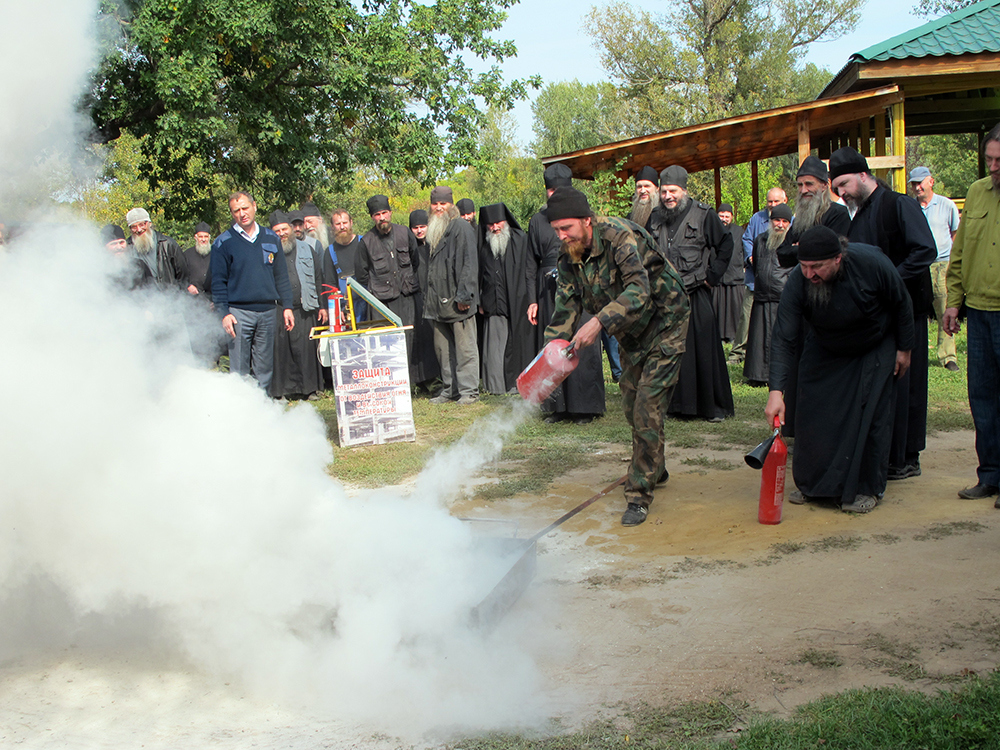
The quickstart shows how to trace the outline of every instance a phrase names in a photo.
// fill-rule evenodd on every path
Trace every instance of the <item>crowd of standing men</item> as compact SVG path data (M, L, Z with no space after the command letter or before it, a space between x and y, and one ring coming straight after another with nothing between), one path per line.
M129 263L128 285L175 286L211 302L227 336L231 371L252 376L274 397L314 398L325 386L309 329L328 323L327 298L352 276L408 327L406 342L414 385L442 384L431 403L473 404L480 393L513 394L517 376L546 342L558 337L572 339L580 365L543 406L546 421L587 422L604 412L603 343L621 386L624 409L633 433L633 456L625 487L624 526L644 522L655 487L669 477L664 461L665 416L719 421L735 413L722 341L733 342L730 361L742 361L748 382L770 387L766 416L796 440L793 502L834 501L845 511L863 513L876 508L888 481L918 476L926 431L929 316L939 320L938 356L945 369L958 370L954 341L961 310L967 310L969 330L969 393L977 435L979 482L959 496L980 499L997 495L1000 467L1000 125L983 142L990 176L972 185L960 225L954 202L933 192L934 179L924 166L909 174L915 197L899 194L873 176L863 155L851 148L838 149L827 164L811 155L799 165L794 215L781 188L769 190L766 208L752 216L745 229L736 223L731 204L712 208L687 194L688 173L679 165L639 170L632 210L627 218L596 217L565 164L550 165L544 173L548 201L523 230L503 202L476 209L468 198L455 202L451 188L435 187L427 210L412 211L407 226L393 223L390 200L377 194L366 202L373 228L359 238L347 210L332 211L332 237L314 204L270 215L268 228L258 224L253 196L241 191L229 197L233 225L211 243L207 224L195 227L195 245L182 253L175 242L153 230L146 210L136 207L125 218L132 237L113 225L104 228L108 247Z

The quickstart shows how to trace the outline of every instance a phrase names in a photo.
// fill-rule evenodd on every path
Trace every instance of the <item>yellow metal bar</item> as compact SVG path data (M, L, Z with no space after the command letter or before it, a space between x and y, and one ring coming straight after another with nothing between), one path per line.
M892 155L905 157L905 122L904 105L900 103L891 106L892 128ZM903 168L892 170L892 183L894 190L900 193L906 193L906 185L905 162Z

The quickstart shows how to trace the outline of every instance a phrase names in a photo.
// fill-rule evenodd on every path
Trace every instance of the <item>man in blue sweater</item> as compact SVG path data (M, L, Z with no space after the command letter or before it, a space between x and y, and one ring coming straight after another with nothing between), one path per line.
M278 237L272 230L259 226L255 220L257 206L251 195L245 192L236 192L229 197L229 207L235 224L215 240L211 254L212 295L216 310L223 315L222 322L225 331L231 338L229 345L230 371L242 375L254 375L262 389L267 393L273 376L276 305L281 304L285 329L290 332L294 327L292 292L285 260Z

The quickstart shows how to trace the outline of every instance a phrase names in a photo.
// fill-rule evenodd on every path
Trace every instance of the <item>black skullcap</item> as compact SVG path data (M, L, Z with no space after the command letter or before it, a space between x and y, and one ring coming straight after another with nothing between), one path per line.
M865 172L869 172L868 164L865 158L856 150L850 147L842 147L833 153L830 159L829 176L831 180L836 178L845 174L853 174Z
M475 209L474 203L471 199L463 198L455 204L461 215L464 215L474 213Z
M570 218L583 218L591 216L591 210L586 196L580 191L571 187L560 187L548 198L546 214L550 222L561 219Z
M729 212L730 214L734 214L734 210L732 205L728 203L721 203L717 210L717 213L725 212Z
M300 205L300 210L303 217L321 217L322 215L316 205L311 202L307 202Z
M201 233L199 232L211 233L211 228L209 224L205 222L200 222L195 226L193 234Z
M816 178L823 182L828 182L830 178L829 170L824 162L815 156L809 155L802 163L797 173L796 177L811 176Z
M660 173L660 186L674 185L686 190L688 178L688 171L681 166L677 165L670 165Z
M384 195L374 195L365 202L370 216L381 211L386 211L391 210L388 197Z
M269 216L269 226L272 227L282 224L290 224L290 218L288 214L279 210L274 210Z
M424 226L428 225L428 219L429 219L427 211L422 209L418 209L411 212L409 216L409 226L411 229L417 226Z
M660 183L659 181L660 176L656 169L648 165L642 167L636 175L634 180L638 182L643 180L651 182L658 187Z
M798 255L799 261L815 261L833 258L842 252L842 247L839 236L832 230L822 225L816 225L805 231L799 238Z
M453 192L450 187L442 186L438 186L432 189L430 197L430 201L432 204L437 203L454 203L453 196Z
M480 215L479 220L481 224L494 224L507 220L507 211L504 203L496 203L485 206L480 209Z
M557 163L547 166L543 173L544 184L546 189L555 189L561 187L572 187L572 171L568 166L562 163Z
M118 240L125 240L126 238L123 230L119 225L109 224L102 228L100 234L102 241L106 244Z
M304 218L305 214L300 210L292 210L287 215L287 219L290 224L298 222L300 223L304 222Z
M771 219L784 219L791 222L793 218L793 214L790 207L785 203L775 204L770 210L769 217Z

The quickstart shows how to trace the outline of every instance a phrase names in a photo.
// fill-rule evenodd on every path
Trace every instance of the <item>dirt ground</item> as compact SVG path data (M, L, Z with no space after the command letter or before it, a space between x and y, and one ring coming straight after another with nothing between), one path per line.
M921 477L890 484L883 504L868 516L851 516L831 507L786 505L781 525L757 524L758 473L744 467L740 452L674 451L667 456L672 478L658 493L646 524L627 530L618 523L625 504L620 487L539 541L536 578L515 609L554 611L560 645L540 666L562 725L573 726L623 702L668 703L693 699L721 699L743 716L747 708L786 715L797 705L846 688L897 684L931 691L966 673L990 671L1000 663L1000 514L990 501L959 501L955 491L976 481L973 433L959 432L929 437ZM396 747L398 742L363 729L308 718L274 705L263 705L194 674L161 670L156 664L95 662L68 654L43 664L24 662L0 664L0 745L37 748L112 747ZM528 537L618 478L625 471L627 456L618 445L598 454L586 467L560 479L547 495L483 503L463 502L451 512L459 516L517 521L519 536Z
M589 695L589 707L639 699L657 703L721 697L781 716L820 696L850 688L898 684L932 691L963 674L993 670L1000 662L1000 514L991 501L960 501L955 491L975 482L974 433L956 432L930 437L922 459L923 476L889 484L884 500L874 512L861 516L842 513L837 508L785 504L782 524L768 527L756 521L760 474L744 466L741 453L689 450L668 452L669 482L658 490L646 524L628 530L619 525L624 502L620 487L539 542L538 575L530 595L557 599L564 611L563 629L574 650L569 669L557 675L557 683ZM605 486L624 471L626 456L620 449L560 482L545 498L526 498L478 512L519 517L532 533ZM731 470L698 468L699 456Z

